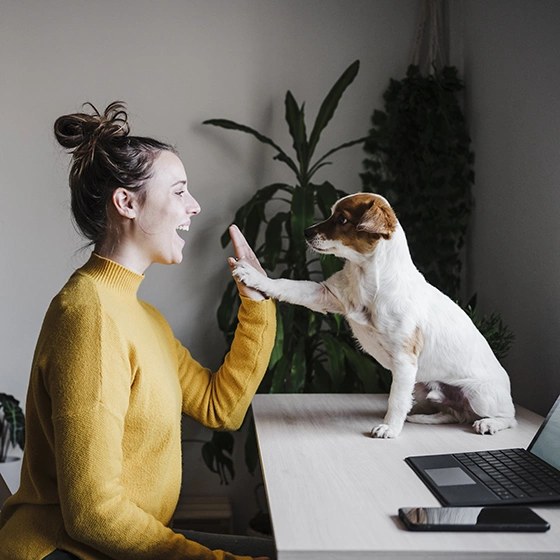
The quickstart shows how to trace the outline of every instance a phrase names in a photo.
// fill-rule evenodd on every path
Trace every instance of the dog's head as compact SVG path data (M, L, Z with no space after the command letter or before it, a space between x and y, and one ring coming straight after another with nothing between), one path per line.
M306 229L304 233L307 242L312 249L319 253L332 254L349 260L358 255L363 256L371 254L380 242L391 239L398 223L395 213L385 198L371 193L359 193L347 196L337 201L333 207L331 216L326 220Z

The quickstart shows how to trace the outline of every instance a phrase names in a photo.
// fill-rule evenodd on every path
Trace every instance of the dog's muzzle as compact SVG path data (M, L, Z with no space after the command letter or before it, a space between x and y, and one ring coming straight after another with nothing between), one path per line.
M306 228L304 231L304 236L306 240L306 241L310 242L313 238L315 235L315 231L314 226L313 226Z

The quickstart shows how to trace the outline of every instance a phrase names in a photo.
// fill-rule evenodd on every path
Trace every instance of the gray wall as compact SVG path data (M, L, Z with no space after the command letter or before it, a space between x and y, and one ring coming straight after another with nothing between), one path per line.
M544 415L560 392L560 188L560 2L553 0L468 0L458 5L463 8L464 50L464 76L467 86L465 105L476 157L475 211L471 226L468 267L470 292L478 292L479 302L488 313L495 308L515 333L517 338L505 363L511 377L515 401Z
M191 190L202 206L202 213L193 220L181 266L151 266L141 289L141 296L163 311L175 332L199 361L211 367L218 366L226 347L216 321L217 306L230 274L226 258L232 251L220 249L219 237L233 218L234 210L259 187L286 177L280 164L272 161L272 153L247 136L201 126L203 120L215 117L231 118L268 133L288 149L292 145L283 124L285 91L290 88L299 102L306 101L306 112L312 120L325 94L348 65L356 59L362 60L361 72L347 92L318 149L324 150L367 133L370 116L391 76L402 76L407 64L417 17L415 0L107 0L0 0L0 182L3 202L0 218L1 289L0 346L2 365L0 390L24 400L34 346L45 310L70 273L88 257L70 223L67 177L69 159L52 139L52 124L59 115L79 109L86 100L102 108L117 98L128 103L134 133L152 135L176 144L185 164ZM200 462L200 445L185 446L186 492L232 493L236 508L256 509L246 491L259 480L247 477L242 461L238 461L238 476L233 486L221 489ZM337 157L321 176L350 191L359 190L362 152L358 147ZM196 426L188 425L188 433L196 432Z

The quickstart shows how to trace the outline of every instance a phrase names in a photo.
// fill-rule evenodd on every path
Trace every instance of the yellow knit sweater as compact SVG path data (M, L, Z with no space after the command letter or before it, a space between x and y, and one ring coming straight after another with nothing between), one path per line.
M0 521L0 560L39 560L57 548L67 550L86 560L116 559L121 560L230 560L237 557L220 551L211 551L174 533L169 527L181 487L181 414L186 413L208 427L219 429L238 429L266 369L275 337L275 307L272 301L257 302L243 297L239 313L239 325L230 352L216 374L198 364L175 337L165 319L153 307L137 299L137 291L143 278L118 264L93 254L88 263L74 273L48 309L35 351L27 400L27 438L23 461L20 489L3 505Z

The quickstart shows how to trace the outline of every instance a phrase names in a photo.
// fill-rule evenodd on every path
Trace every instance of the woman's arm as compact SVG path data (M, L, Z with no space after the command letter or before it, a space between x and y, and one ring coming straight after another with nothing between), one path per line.
M198 364L177 340L177 349L180 380L183 391L183 411L205 425L217 429L238 429L242 423L251 401L266 371L274 344L276 332L276 310L274 302L266 299L261 293L237 282L241 300L241 304L238 314L239 321L231 348L226 357L223 364L215 374ZM261 273L265 274L256 256L237 226L230 226L230 232L237 260L245 259ZM231 256L228 260L231 267L235 261Z

